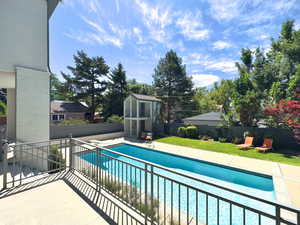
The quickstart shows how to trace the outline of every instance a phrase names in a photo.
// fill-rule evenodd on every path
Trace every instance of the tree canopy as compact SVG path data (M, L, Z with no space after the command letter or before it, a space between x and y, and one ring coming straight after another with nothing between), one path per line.
M75 67L70 66L66 67L70 70L72 74L70 75L62 72L62 77L67 81L67 86L74 90L74 96L71 98L76 101L84 101L88 106L91 114L90 119L93 122L96 109L102 105L104 100L103 94L107 87L108 83L107 78L109 71L109 66L107 66L103 57L88 57L87 54L82 51L78 51L76 55L72 56L74 57Z
M161 97L166 106L166 118L169 123L172 118L172 113L177 107L177 110L181 111L183 115L186 115L183 105L192 102L193 95L194 95L192 79L187 74L185 64L184 66L182 62L182 58L177 55L172 49L166 53L165 57L161 58L156 68L155 68L153 77L155 90L157 95ZM176 117L172 119L177 119Z

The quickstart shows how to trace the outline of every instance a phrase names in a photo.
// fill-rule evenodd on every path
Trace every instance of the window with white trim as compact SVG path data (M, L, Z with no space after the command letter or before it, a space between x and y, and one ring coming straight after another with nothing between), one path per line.
M53 121L60 121L65 120L65 115L63 114L52 114L51 119Z

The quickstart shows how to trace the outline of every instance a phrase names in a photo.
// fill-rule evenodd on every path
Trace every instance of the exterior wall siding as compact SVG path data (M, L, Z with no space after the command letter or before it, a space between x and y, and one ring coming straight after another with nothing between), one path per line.
M47 61L48 54L47 53L47 26L48 21L47 10L47 0L8 0L6 1L1 1L0 6L0 27L1 31L0 40L0 71L7 72L15 72L15 66L21 66L46 71L48 70Z

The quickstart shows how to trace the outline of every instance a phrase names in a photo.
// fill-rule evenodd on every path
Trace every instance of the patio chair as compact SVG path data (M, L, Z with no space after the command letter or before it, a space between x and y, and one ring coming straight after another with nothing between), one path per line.
M273 139L267 138L265 138L262 146L258 147L255 148L260 151L265 152L272 149Z
M254 137L248 137L250 136L246 137L244 144L237 145L239 149L243 149L244 150L252 147L253 145L253 143Z

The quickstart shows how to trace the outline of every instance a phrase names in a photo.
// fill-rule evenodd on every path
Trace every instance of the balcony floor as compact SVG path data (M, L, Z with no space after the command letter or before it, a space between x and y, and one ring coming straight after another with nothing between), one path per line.
M95 225L118 224L127 224L129 225L142 224L135 218L139 216L131 214L130 209L118 202L103 191L98 195L93 185L79 175L71 172L65 172L58 175L52 175L29 184L23 185L10 191L0 193L0 208L1 216L0 225L75 225Z

